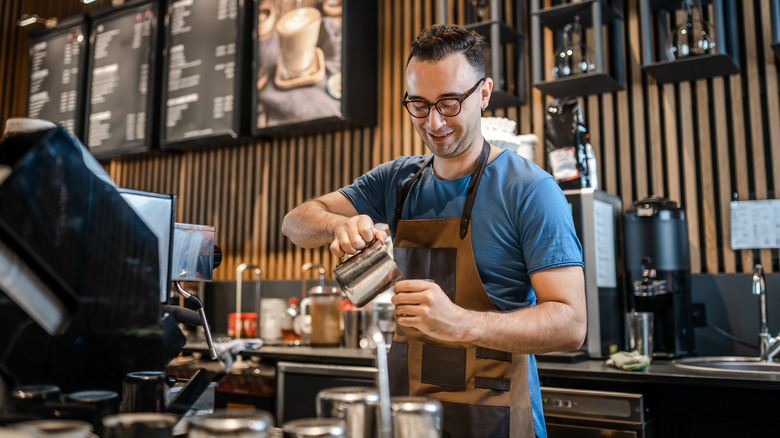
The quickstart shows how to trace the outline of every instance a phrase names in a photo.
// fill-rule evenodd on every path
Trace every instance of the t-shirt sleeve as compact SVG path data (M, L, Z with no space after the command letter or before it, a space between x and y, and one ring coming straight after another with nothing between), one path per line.
M375 223L388 221L386 208L391 184L388 183L392 169L392 161L378 166L357 178L351 184L339 189L339 192L346 196L353 205L359 214L364 214L369 216Z
M561 266L576 265L583 266L581 244L576 235L571 210L565 197L558 185L552 178L543 178L530 188L527 197L523 203L517 223L521 225L518 233L522 236L522 250L525 256L528 274L542 270Z

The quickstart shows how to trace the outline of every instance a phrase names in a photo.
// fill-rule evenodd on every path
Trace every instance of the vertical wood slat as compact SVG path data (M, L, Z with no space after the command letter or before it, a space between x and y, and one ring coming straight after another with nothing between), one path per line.
M710 102L708 96L707 81L703 79L696 81L698 116L698 138L699 144L698 153L699 159L693 161L699 165L698 179L700 183L700 195L696 198L701 204L701 215L699 223L701 228L699 234L703 239L704 259L703 263L706 267L705 272L717 272L718 266L717 238L715 228L715 217L713 167L709 114Z
M751 147L753 166L753 181L756 199L766 199L767 195L766 172L764 167L765 159L763 145L762 112L759 85L759 73L757 65L758 56L756 48L756 36L754 32L745 32L746 63L744 75L747 79L750 117L748 120L750 125ZM743 17L745 29L755 29L753 2L743 2ZM760 250L760 261L763 266L768 266L771 273L771 255L769 250Z
M717 167L719 175L727 175L731 159L728 148L728 139L727 118L725 104L725 80L721 77L713 79L714 98L715 102L713 106L717 154ZM730 215L726 206L730 203L732 189L730 179L720 178L719 183L719 189L718 196L720 208L720 217L723 252L723 269L727 272L736 272L736 263L734 251L730 249Z
M643 98L643 90L641 65L640 60L640 41L637 2L630 1L627 13L628 35L630 43L627 47L626 69L623 71L630 71L630 78L626 78L626 87L631 90L632 138L628 146L633 156L633 194L628 193L631 197L628 202L635 198L642 199L649 195L648 184L645 126L646 115L644 108L646 104ZM626 198L624 194L623 199L626 206Z
M679 95L681 112L680 117L682 140L681 148L683 157L682 164L683 180L683 206L687 220L690 255L690 265L691 273L701 273L701 246L698 231L698 218L697 191L698 183L696 179L696 161L694 133L694 123L692 111L687 110L693 106L691 86L690 82L684 82L679 85Z

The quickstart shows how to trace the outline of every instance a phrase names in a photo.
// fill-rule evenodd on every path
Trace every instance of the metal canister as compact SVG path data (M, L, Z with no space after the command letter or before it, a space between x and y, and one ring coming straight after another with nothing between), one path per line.
M213 438L222 437L245 438L268 438L272 437L271 430L274 422L273 417L269 412L262 410L215 410L213 414L189 416L188 438Z
M61 392L60 388L55 385L22 385L14 388L10 396L12 410L17 413L32 413L37 411L43 407L46 403L53 402L58 402L60 398Z
M303 418L294 420L285 423L282 427L283 438L347 438L346 425L343 420L335 418Z
M86 413L86 417L92 425L97 435L102 436L104 435L103 427L101 419L107 416L119 413L119 394L113 391L105 390L86 390L71 393L67 395L66 400L71 403L84 408Z
M121 409L122 413L141 412L162 412L165 410L167 401L169 388L167 375L162 371L141 371L135 372L127 373L123 381Z
M102 421L105 432L104 438L171 438L173 435L173 428L180 419L172 414L168 414L149 412L137 412L135 413L123 413L104 417Z
M424 397L413 397L397 396L391 398L391 406L394 438L440 438L442 435L442 427L443 411L442 404L436 400Z
M379 399L376 389L369 387L357 387L339 387L324 389L318 392L316 399L316 412L318 418L336 418L343 419L346 423L349 438L372 438L377 435L379 429L377 424Z

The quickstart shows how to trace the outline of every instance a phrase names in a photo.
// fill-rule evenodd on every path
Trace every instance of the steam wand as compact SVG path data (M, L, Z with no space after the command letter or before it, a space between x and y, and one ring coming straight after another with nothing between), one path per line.
M380 438L392 438L392 417L390 401L390 392L388 370L388 361L387 348L383 333L376 324L372 324L368 329L370 337L369 347L374 347L376 350L377 374L377 382L379 399L380 421Z
M202 301L196 296L183 289L179 281L175 281L174 283L178 293L191 302L195 306L200 317L202 327L203 327L206 340L209 350L210 359L215 360L219 357L218 356L213 340L212 336L206 317Z

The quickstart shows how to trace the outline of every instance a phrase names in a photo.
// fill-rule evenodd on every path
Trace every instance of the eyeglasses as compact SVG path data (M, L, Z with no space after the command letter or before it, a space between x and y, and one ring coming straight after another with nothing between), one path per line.
M459 96L455 97L448 97L440 99L432 104L420 99L407 100L408 93L404 93L404 99L402 103L412 117L419 118L424 118L428 117L431 107L435 107L438 112L443 116L448 117L452 117L456 116L461 112L462 104L469 96L475 92L478 87L486 78L482 77L471 89Z

